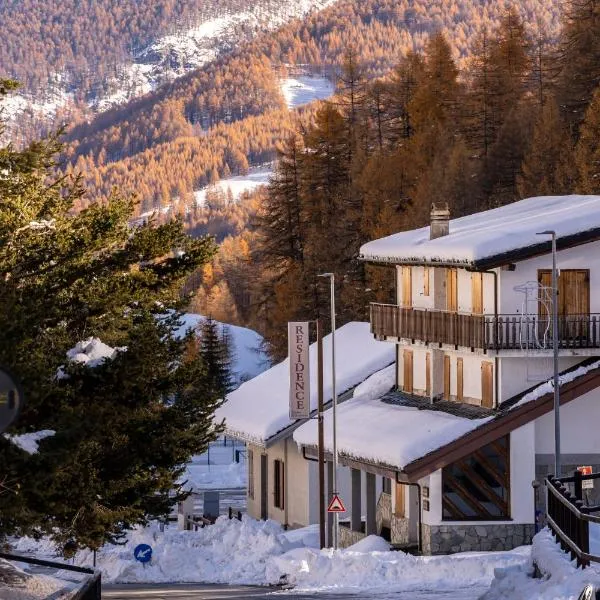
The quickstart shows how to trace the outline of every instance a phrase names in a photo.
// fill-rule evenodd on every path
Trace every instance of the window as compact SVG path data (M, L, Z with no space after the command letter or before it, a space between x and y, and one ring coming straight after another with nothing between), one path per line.
M382 492L384 493L391 494L391 479L383 476L382 481Z
M458 297L457 280L458 274L456 268L449 268L446 273L446 310L452 312L457 312L458 308Z
M471 277L472 289L472 313L478 315L483 314L483 273L472 273Z
M274 505L275 507L283 510L284 506L284 462L280 460L274 460Z
M248 494L249 498L254 499L254 456L252 450L247 450L248 474Z
M425 296L429 296L430 294L430 268L428 267L424 267L423 271L424 275L423 288L423 295Z
M481 448L468 457L442 469L442 496L443 520L457 521L464 520L490 520L510 518L510 488L509 437L505 436Z

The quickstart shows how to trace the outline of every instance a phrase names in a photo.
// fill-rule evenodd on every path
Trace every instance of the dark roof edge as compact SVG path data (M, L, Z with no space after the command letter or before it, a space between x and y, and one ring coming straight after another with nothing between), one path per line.
M551 240L546 240L537 244L527 246L474 261L426 260L416 258L412 260L406 260L390 257L366 257L362 254L358 254L358 260L381 266L394 266L398 265L413 266L430 266L460 268L477 271L485 271L508 264L521 261L550 253L552 249ZM595 228L590 230L557 238L557 247L559 251L600 240L600 228Z

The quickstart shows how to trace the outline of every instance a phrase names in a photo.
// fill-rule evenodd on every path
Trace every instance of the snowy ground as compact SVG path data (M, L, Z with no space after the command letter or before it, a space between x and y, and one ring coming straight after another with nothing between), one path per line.
M327 78L319 76L301 75L302 76L290 77L284 79L280 81L281 89L289 109L293 109L316 100L322 100L331 96L335 90L334 84Z
M172 527L161 533L157 525L133 531L125 545L103 547L98 554L98 567L102 569L104 583L136 583L191 582L265 585L286 582L295 587L295 592L346 593L377 594L380 598L388 596L423 599L441 591L448 594L446 598L474 599L490 585L496 568L523 568L529 564L529 548L522 548L511 552L489 553L469 553L440 557L416 557L399 552L384 551L386 544L374 535L351 548L335 552L317 549L318 537L317 526L286 532L274 521L261 522L245 517L242 522L221 517L215 524L197 532L181 532ZM149 543L153 548L152 563L146 568L133 559L133 550L138 543ZM51 553L52 547L47 543L36 543L30 540L20 540L16 550ZM75 564L88 564L92 561L90 552L79 552Z
M206 201L207 192L221 190L227 194L230 190L234 200L237 200L243 193L252 191L259 187L269 183L269 179L272 174L272 165L266 165L249 168L248 174L222 179L217 183L200 189L194 192L195 202L198 206L203 206Z

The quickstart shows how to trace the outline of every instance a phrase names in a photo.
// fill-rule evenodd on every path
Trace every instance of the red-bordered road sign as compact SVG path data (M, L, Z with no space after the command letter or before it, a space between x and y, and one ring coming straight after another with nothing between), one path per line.
M327 512L332 513L341 513L346 512L344 505L340 497L336 493L331 500L327 509Z

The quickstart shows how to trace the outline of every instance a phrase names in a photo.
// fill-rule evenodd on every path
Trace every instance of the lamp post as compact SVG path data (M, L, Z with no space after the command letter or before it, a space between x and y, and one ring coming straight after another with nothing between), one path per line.
M335 353L335 331L336 327L335 318L335 275L332 273L324 273L317 276L329 278L330 282L331 329L332 383L332 410L333 432L332 441L333 449L333 495L338 494L337 483L338 458L337 447L337 432L336 411L337 405L336 382ZM338 549L339 531L339 515L336 511L333 516L333 527L332 544L334 549Z
M550 235L552 238L552 331L553 353L553 381L554 395L555 455L555 477L561 477L560 423L559 369L558 352L558 285L557 262L556 231L548 230L539 233L536 235Z

